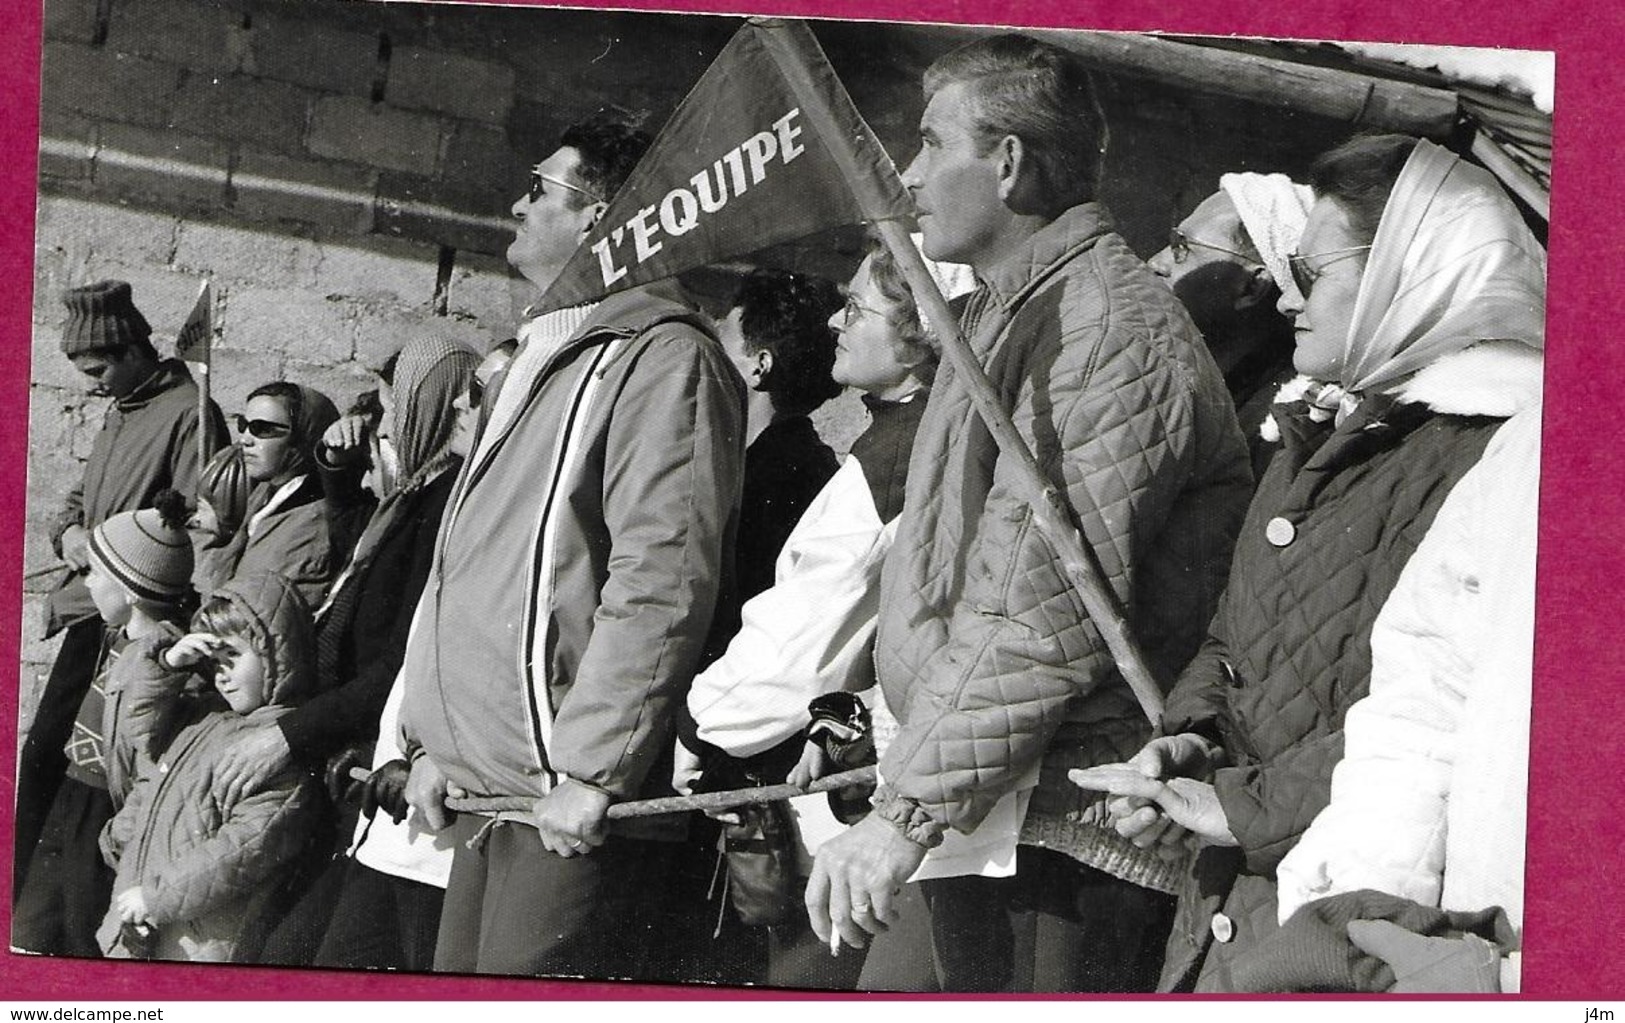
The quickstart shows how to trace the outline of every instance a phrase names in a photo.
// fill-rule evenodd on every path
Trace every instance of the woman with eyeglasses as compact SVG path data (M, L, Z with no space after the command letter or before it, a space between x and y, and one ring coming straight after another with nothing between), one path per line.
M1369 689L1373 623L1443 501L1509 416L1539 403L1543 338L1545 253L1493 176L1430 142L1390 135L1354 139L1319 158L1310 175L1316 198L1291 266L1302 301L1282 303L1295 322L1295 366L1304 375L1278 397L1273 416L1282 442L1247 514L1223 600L1202 650L1182 674L1166 705L1162 733L1127 763L1072 772L1076 784L1116 795L1110 805L1118 830L1143 846L1158 842L1172 856L1197 847L1162 972L1164 990L1246 990L1257 976L1260 943L1277 931L1276 867L1328 801L1332 769L1342 757L1344 714Z
M374 432L387 433L395 464L392 487L377 503L324 602L315 607L318 693L299 707L225 751L216 769L217 784L252 789L265 778L292 765L325 775L335 808L358 791L348 769L369 764L381 714L404 653L406 634L433 555L434 537L466 452L455 444L479 356L453 340L432 336L411 341L391 361L379 391L385 415L375 431L361 416L339 418L325 430L312 464L329 492L349 492L365 467ZM257 923L264 940L239 944L242 958L281 964L309 964L325 929L340 885L337 869L312 882L297 906L278 921L286 906L269 908ZM325 867L348 842L353 816L334 813L332 832L320 837L312 859Z

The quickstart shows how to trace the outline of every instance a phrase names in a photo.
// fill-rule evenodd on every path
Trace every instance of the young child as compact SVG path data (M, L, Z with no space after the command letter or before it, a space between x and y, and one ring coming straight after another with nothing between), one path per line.
M195 616L192 632L174 642L155 637L133 647L116 681L122 697L117 741L132 748L140 770L126 802L102 833L102 850L116 870L112 904L96 937L109 956L210 961L228 961L255 896L270 890L310 837L320 818L315 779L295 767L279 773L260 789L213 795L213 765L220 752L245 730L273 721L310 690L314 679L313 628L309 609L290 582L267 572L234 581L220 589ZM212 681L212 690L188 684Z
M198 478L196 510L187 525L196 543L194 581L199 592L207 595L229 578L241 553L240 528L246 516L250 486L240 445L230 445L215 453L205 465Z
M95 837L115 812L122 790L109 781L119 770L110 762L111 738L104 729L104 707L112 673L129 644L154 639L174 641L194 601L190 585L193 563L192 550L183 525L187 513L182 496L171 489L155 495L157 507L116 514L92 530L88 542L88 590L108 629L101 658L77 716L65 750L70 766L52 802L28 875L15 903L12 941L16 947L36 953L88 956L99 955L95 935L111 894L112 874L102 861Z

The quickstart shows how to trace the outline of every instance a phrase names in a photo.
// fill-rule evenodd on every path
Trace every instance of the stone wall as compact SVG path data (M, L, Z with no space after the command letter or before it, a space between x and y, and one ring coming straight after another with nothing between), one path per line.
M503 266L509 204L563 125L606 106L641 115L656 129L737 27L737 19L563 10L269 0L46 0L25 572L53 561L41 526L77 477L104 408L86 397L58 347L64 288L108 276L128 279L165 352L206 275L220 298L212 392L229 415L258 384L285 377L322 388L343 406L369 385L366 372L416 331L444 331L480 349L511 334L529 295ZM1339 134L1333 125L1282 122L1283 114L1128 80L1105 79L1102 94L1114 126L1104 188L1126 236L1145 254L1157 248L1170 225L1233 168L1300 170L1304 159ZM922 68L968 31L833 23L814 27L853 98L900 165L914 155ZM26 584L23 659L24 721L53 648L39 630L42 579ZM820 413L820 429L842 451L862 426L862 408L847 394ZM829 266L843 274L857 254L848 239Z

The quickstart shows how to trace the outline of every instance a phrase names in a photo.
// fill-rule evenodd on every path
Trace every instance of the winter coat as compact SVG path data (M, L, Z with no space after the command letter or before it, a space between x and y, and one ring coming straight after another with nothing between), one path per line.
M1501 906L1514 927L1521 927L1529 734L1540 423L1538 408L1517 415L1496 433L1482 459L1450 493L1373 626L1371 693L1348 710L1344 757L1332 774L1330 803L1277 868L1281 924L1303 905L1329 895L1367 888L1455 911Z
M348 548L359 531L352 522L357 516L364 522L369 505L355 502L342 503L328 499L322 478L312 471L282 485L256 483L248 506L255 510L244 524L238 538L242 550L231 573L231 580L248 579L265 572L277 572L294 584L310 608L319 607L326 597L327 589L348 557Z
M1369 396L1340 424L1313 421L1301 399L1275 406L1282 442L1246 516L1225 595L1205 643L1166 702L1165 732L1195 732L1222 744L1233 762L1217 771L1213 781L1238 848L1204 848L1186 879L1162 977L1163 988L1183 988L1194 980L1198 990L1229 990L1258 944L1276 929L1275 875L1278 864L1328 801L1332 769L1342 756L1344 716L1369 690L1372 624L1448 493L1478 459L1507 414L1539 397L1540 354L1520 345L1488 343L1437 360L1396 395ZM1482 387L1491 379L1512 382L1510 390Z
M198 391L184 362L172 359L162 361L154 375L108 409L81 476L52 522L50 536L53 549L61 556L61 536L72 524L92 529L114 514L149 507L159 491L173 488L193 503L198 473ZM72 573L47 597L47 636L97 614L82 577ZM227 428L217 406L210 402L209 414L214 437L225 437Z
M894 540L907 459L926 399L922 394L907 402L867 401L874 419L854 444L850 456L812 502L791 533L777 559L774 585L745 603L741 626L722 656L697 676L688 694L678 754L680 784L691 782L699 764L686 753L703 754L709 768L725 755L740 762L732 771L716 771L728 780L706 787L725 788L746 784L745 773L777 783L801 755L801 734L810 722L808 703L816 696L837 690L860 691L873 687L872 651L882 564Z
M931 846L948 827L967 833L1041 761L1042 768L1021 841L1049 847L1113 872L1157 865L1111 831L1078 823L1076 813L1093 799L1066 781L1066 769L1126 758L1146 739L1150 728L1016 484L1016 462L1000 455L952 364L941 366L915 443L896 544L883 571L876 662L886 701L901 727L881 761L877 812L917 841ZM1092 203L1072 208L991 271L965 311L967 335L1024 441L1077 519L1159 680L1166 684L1195 651L1220 587L1251 482L1246 450L1224 382L1199 334L1176 298L1112 230L1105 210Z
M319 693L281 717L277 723L296 761L316 768L348 741L372 741L388 693L401 665L414 612L432 563L434 539L456 478L455 464L423 486L398 497L389 528L360 572L347 571L335 583L337 589L317 627L316 649Z
M267 704L243 716L232 711L212 689L193 696L182 692L194 675L165 668L158 657L172 642L158 637L132 646L120 662L134 669L109 680L121 683L122 720L105 729L118 745L129 749L117 758L140 766L125 803L100 836L104 857L115 870L114 893L140 885L159 936L154 958L227 961L256 896L264 896L307 841L320 818L320 794L314 780L298 766L280 773L259 790L244 793L234 804L220 804L213 791L213 768L222 752L251 732L272 723L313 686L310 610L287 581L274 574L263 574L220 590L254 621L252 643L266 651ZM117 955L118 915L111 908L98 935L104 950Z
M773 585L775 565L783 546L805 511L840 465L833 452L820 438L810 418L803 415L777 420L767 426L746 449L741 504L735 550L733 583L718 601L709 646L712 657L720 654L739 627L741 605Z
M743 384L702 319L662 286L620 292L602 301L582 328L552 343L542 339L542 319L529 323L488 425L459 477L438 537L435 558L407 647L402 728L409 745L418 743L455 784L474 794L544 795L564 776L621 800L638 797L648 781L655 791L668 791L673 716L699 661L734 539L743 459ZM665 832L672 821L614 826L621 834Z

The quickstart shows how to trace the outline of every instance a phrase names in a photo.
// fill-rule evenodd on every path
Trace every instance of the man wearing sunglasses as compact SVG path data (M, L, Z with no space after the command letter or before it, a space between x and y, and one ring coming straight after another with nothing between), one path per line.
M1310 189L1281 174L1231 173L1220 176L1220 188L1204 200L1170 232L1168 245L1148 259L1148 265L1168 282L1200 330L1224 377L1249 447L1255 480L1261 477L1275 446L1263 440L1259 432L1278 387L1293 376L1294 323L1276 308L1283 292L1294 288L1290 260L1314 197Z
M149 507L159 491L172 488L193 500L198 472L198 392L183 361L161 358L152 344L150 325L135 305L129 283L109 280L71 289L62 297L70 313L60 341L64 354L84 378L90 396L111 399L81 477L68 494L50 529L51 543L68 568L47 599L47 637L66 630L22 751L19 764L14 871L17 892L66 763L62 748L102 651L104 627L83 581L89 532L113 514ZM225 422L211 402L210 423L215 439L225 436Z
M682 818L609 826L604 817L609 803L668 792L675 711L697 666L734 535L743 461L743 383L704 319L669 285L650 285L530 319L451 498L404 662L402 728L412 762L406 797L429 828L482 839L472 848L457 840L437 945L435 969L506 974L620 976L636 973L672 844L682 838ZM542 294L557 277L649 145L647 134L598 118L569 128L511 208L517 223L507 259ZM519 820L449 815L443 800L459 793L535 797L536 809Z

